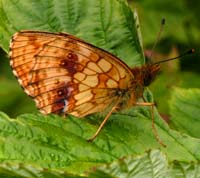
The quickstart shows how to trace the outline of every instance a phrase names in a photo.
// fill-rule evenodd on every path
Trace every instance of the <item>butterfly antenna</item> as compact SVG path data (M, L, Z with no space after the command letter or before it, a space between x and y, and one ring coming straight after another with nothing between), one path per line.
M161 34L164 28L165 23L165 19L163 18L161 21L160 29L157 36L156 40L151 50L151 53L149 58L152 59L153 54L158 42L159 42Z
M179 55L179 56L171 58L164 60L159 61L152 64L158 64L169 61L177 59L187 55L189 55L195 52L195 49L191 49L187 51L182 54Z

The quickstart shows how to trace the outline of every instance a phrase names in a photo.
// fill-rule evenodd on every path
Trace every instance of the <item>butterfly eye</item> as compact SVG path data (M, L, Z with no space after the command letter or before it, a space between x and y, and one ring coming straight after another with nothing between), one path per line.
M152 74L147 74L146 76L145 74L144 81L144 86L149 86L151 83L153 79L151 75Z

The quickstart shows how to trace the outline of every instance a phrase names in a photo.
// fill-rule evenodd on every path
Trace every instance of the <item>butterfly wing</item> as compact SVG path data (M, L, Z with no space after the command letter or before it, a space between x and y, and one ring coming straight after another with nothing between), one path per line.
M14 75L17 77L20 84L28 95L32 97L40 111L46 114L51 113L71 114L80 117L93 113L102 111L109 106L113 105L119 96L116 94L120 90L124 90L128 88L133 77L128 66L119 59L107 52L77 38L71 35L63 33L53 33L33 31L21 31L14 35L10 44L10 64L12 67Z

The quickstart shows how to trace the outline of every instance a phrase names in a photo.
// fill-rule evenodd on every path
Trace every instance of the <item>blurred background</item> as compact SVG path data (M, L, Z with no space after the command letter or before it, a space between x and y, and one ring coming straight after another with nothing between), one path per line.
M152 52L151 50L155 42L160 28L161 21L164 17L166 21L162 34L159 41L155 49L151 60L153 62L175 57L183 53L189 49L194 48L196 53L180 58L180 59L161 64L161 73L151 85L150 89L152 92L157 106L160 113L167 119L169 118L169 103L170 97L174 87L191 88L200 88L200 22L198 18L199 14L200 5L200 1L192 0L181 0L177 1L171 0L160 1L148 0L129 0L129 4L133 9L136 8L138 13L141 27L142 39L143 37L144 50L146 57Z
M156 40L160 27L161 19L166 18L166 25L164 26L164 30L152 56L152 61L157 61L166 59L177 56L192 48L196 50L195 54L183 57L180 59L162 64L161 68L162 72L157 78L155 82L150 87L159 111L161 114L167 118L169 117L169 107L168 102L170 99L170 94L173 90L174 87L191 88L200 88L200 49L199 51L200 43L200 21L198 20L200 5L200 1L190 0L181 0L177 1L171 0L160 1L150 0L129 0L129 5L134 9L136 8L139 15L144 48L144 51L147 57L152 52L151 50ZM0 53L1 58L0 63L0 69L1 73L0 78L1 82L0 83L0 111L4 111L12 117L14 117L20 114L30 112L37 112L33 100L27 96L20 87L12 73L9 63L8 56L1 48Z

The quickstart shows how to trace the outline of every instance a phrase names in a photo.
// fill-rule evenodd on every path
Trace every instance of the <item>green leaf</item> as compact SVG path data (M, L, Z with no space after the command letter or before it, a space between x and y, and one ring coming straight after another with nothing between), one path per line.
M8 52L8 44L11 36L14 32L25 29L49 31L52 32L65 32L73 34L99 47L109 51L124 60L126 63L134 65L144 63L143 53L139 42L139 38L137 33L135 21L131 10L124 1L112 0L100 0L96 1L88 0L75 0L77 1L69 0L56 1L50 0L40 1L30 0L26 1L4 0L0 0L0 42L4 50Z
M85 178L87 177L77 175L69 174L64 171L54 170L45 169L43 168L28 164L24 165L25 164L16 164L10 163L12 164L0 164L0 174L2 178L4 177L7 178Z
M171 121L175 128L194 137L199 138L200 138L200 101L200 89L189 89L175 88L172 93L172 98L170 101L170 109L172 118Z
M189 72L179 72L177 71L169 72L166 71L164 72L156 78L156 80L151 84L150 88L154 96L154 99L157 105L157 107L160 113L164 114L164 113L169 115L170 113L169 109L170 107L171 102L170 101L171 95L173 95L173 87L190 88L200 88L199 75L200 74ZM172 64L173 66L174 68L174 64ZM176 115L173 116L176 117Z
M192 162L190 163L174 161L171 167L170 173L172 178L198 178L200 174L200 166L199 162L197 163Z
M131 111L127 114L114 114L106 124L100 135L91 143L86 141L96 130L101 122L101 118L95 117L87 117L86 119L82 120L69 116L65 119L55 115L44 116L42 115L25 114L15 119L11 119L3 113L0 114L0 158L2 163L14 163L33 164L44 168L65 170L71 173L80 173L92 167L107 163L124 156L141 154L146 150L150 148L155 148L160 146L153 135L151 125L151 120L144 116L150 113L144 108L139 108L141 112ZM168 148L162 148L162 149L170 160L193 161L200 159L200 154L196 151L200 144L200 140L191 138L186 135L182 135L172 130L170 130L156 114L156 122L159 135Z
M138 178L160 178L169 177L168 163L165 156L160 152L157 150L153 150L155 151L149 151L148 153L135 157L131 156L124 158L121 159L112 163L112 164L99 167L92 175L92 177L96 177L101 178L106 177L110 178L117 177Z
M88 171L81 175L73 174L66 173L65 171L57 170L44 169L39 167L28 164L14 164L16 163L8 164L0 164L0 175L7 178L32 178L36 177L45 178L88 178L114 178L112 177L119 178L123 177L132 178L192 178L198 178L200 173L198 168L200 167L199 163L192 163L180 162L176 161L169 163L166 157L163 153L158 150L151 150L144 154L137 156L138 157L132 156L124 157L109 164L105 164L97 167Z

